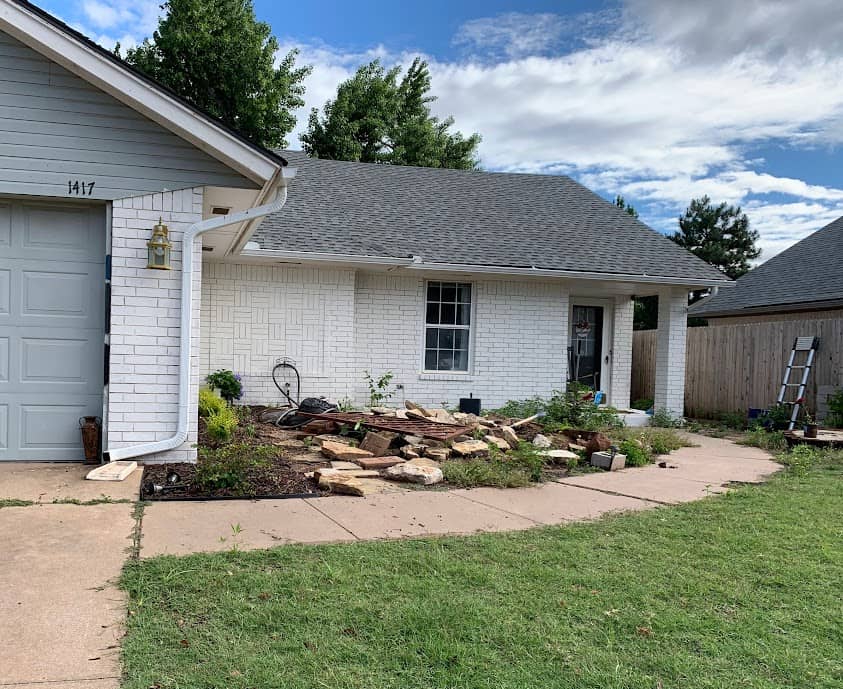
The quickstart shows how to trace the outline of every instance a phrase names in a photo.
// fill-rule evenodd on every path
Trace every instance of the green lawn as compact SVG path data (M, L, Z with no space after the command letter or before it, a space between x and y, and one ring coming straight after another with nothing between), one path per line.
M122 584L131 593L128 633L122 645L127 687L231 688L545 688L549 687L673 689L679 687L843 687L843 452L832 463L783 476L762 487L748 487L690 505L604 519L594 523L502 535L313 547L282 547L272 551L161 558L128 565Z

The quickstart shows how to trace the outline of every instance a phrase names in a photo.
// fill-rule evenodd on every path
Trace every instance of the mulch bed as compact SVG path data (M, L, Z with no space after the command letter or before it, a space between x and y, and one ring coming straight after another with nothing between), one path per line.
M237 490L228 489L206 490L195 483L197 464L189 463L152 464L145 466L141 483L141 498L145 500L169 500L239 498L269 498L289 496L318 496L326 494L319 489L315 480L304 475L318 467L330 466L327 461L302 463L294 461L295 456L305 454L306 449L277 447L274 457L246 469L243 482ZM312 433L284 431L271 424L262 423L259 418L265 407L251 407L249 419L238 426L231 443L255 448L310 435ZM198 444L200 448L212 448L217 445L206 433L204 420L200 418ZM154 493L147 489L150 483L168 487L164 492ZM174 484L168 483L167 478L174 471L180 479Z

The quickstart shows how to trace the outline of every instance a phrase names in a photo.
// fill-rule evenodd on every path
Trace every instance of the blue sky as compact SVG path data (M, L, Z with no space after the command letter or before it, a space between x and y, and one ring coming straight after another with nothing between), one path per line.
M302 63L314 65L299 123L290 138L293 148L311 106L320 106L357 66L377 57L387 64L406 64L419 53L430 62L438 116L454 115L457 129L482 134L481 161L486 169L571 175L608 198L622 193L649 225L668 233L692 197L708 194L715 200L741 204L760 234L764 260L843 214L843 80L843 7L838 0L708 0L699 3L676 0L581 0L546 2L428 0L422 3L323 0L307 3L255 0L257 17L271 24L284 52L297 47ZM35 0L108 48L118 39L125 47L150 34L158 21L160 0Z

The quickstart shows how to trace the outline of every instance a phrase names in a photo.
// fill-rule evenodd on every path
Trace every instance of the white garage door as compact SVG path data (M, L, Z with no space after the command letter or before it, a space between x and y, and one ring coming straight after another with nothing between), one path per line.
M0 460L79 460L83 458L78 420L82 415L102 415L104 304L105 210L103 206L17 201L0 198Z

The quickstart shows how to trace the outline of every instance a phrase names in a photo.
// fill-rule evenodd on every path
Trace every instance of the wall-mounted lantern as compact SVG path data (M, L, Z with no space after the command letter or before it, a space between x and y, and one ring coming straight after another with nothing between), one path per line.
M159 218L159 223L154 226L152 236L148 243L148 268L154 269L171 270L170 255L172 245L168 236L168 227L162 223L162 219Z

